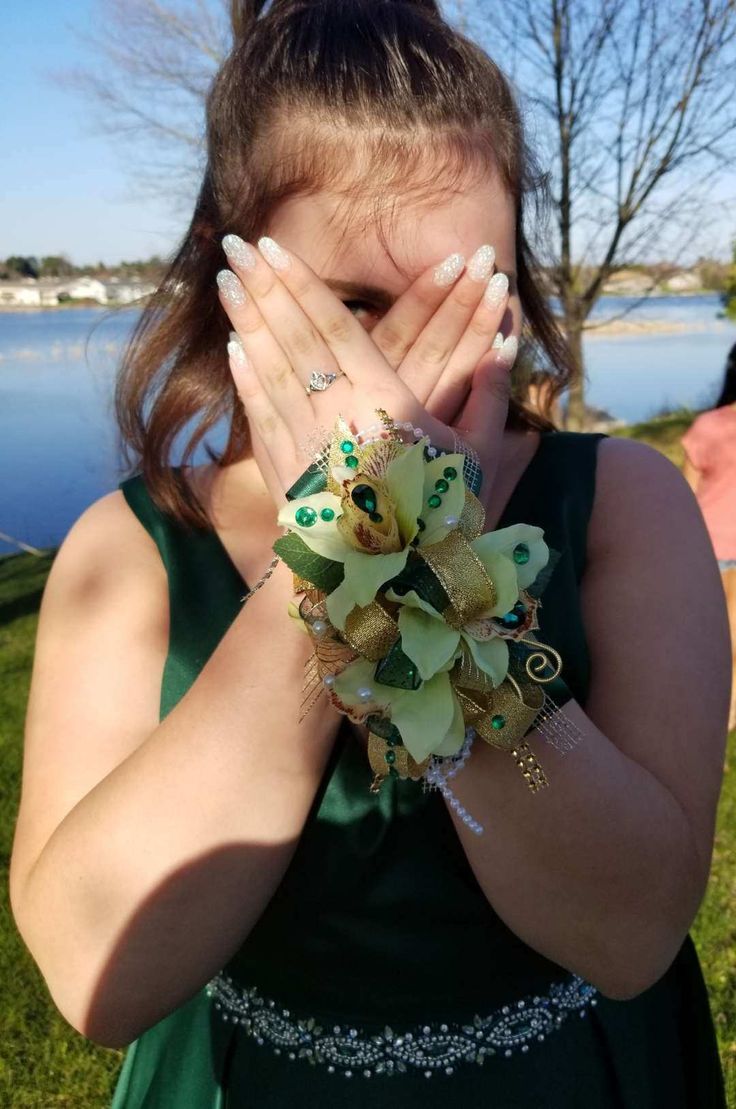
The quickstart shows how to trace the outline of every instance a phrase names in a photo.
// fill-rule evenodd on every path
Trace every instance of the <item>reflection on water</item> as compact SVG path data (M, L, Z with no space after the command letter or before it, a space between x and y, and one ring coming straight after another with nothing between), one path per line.
M115 488L121 477L115 424L112 414L112 390L116 362L138 314L136 310L93 309L0 313L0 511L0 531L39 547L57 545L88 504ZM726 355L736 336L736 325L716 318L720 305L716 295L700 297L653 298L638 307L628 319L668 321L687 325L689 330L613 336L598 335L584 339L588 383L587 402L629 422L647 417L665 406L707 407L713 401L721 381ZM597 304L591 320L604 320L619 314L632 302L610 296ZM207 438L214 447L223 446L225 429L223 421ZM185 436L180 436L175 448L173 461L178 463ZM194 461L206 461L204 446L200 446ZM17 549L0 541L0 554Z

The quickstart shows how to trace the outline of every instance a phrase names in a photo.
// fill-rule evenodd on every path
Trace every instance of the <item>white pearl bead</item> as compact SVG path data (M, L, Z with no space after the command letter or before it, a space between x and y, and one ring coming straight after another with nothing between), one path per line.
M424 437L424 433L423 429L419 428L414 428L414 433L417 438L421 438Z
M330 689L334 686L336 675L332 674L326 674L323 679L323 684L326 688Z
M311 625L313 633L318 637L322 637L328 629L327 623L323 620L317 619Z
M427 451L428 455L432 458L436 457L437 453L437 449L431 446L426 449L428 450Z
M369 702L373 700L374 696L372 689L366 687L362 687L357 690L357 695L360 701L365 703Z
M455 527L459 522L459 517L452 515L446 515L443 520L444 525L451 528Z

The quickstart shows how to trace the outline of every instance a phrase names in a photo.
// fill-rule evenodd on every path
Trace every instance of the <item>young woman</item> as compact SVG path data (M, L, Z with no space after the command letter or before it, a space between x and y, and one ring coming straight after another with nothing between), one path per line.
M685 453L684 475L694 492L704 517L721 573L725 592L731 633L732 681L731 705L728 724L729 730L736 728L736 343L728 354L721 392L713 407L697 416L681 440Z
M236 45L214 82L208 105L208 164L191 227L129 350L116 391L120 427L141 469L80 516L57 555L43 599L27 723L23 791L12 862L14 917L60 1011L80 1033L101 1044L129 1047L114 1100L115 1109L235 1106L477 1106L724 1106L721 1072L704 982L689 931L707 886L722 769L729 688L727 621L719 575L696 502L677 469L646 446L598 435L559 432L524 405L524 383L511 368L519 339L544 362L559 391L568 379L569 353L545 302L523 219L536 179L508 81L486 55L443 22L434 3L315 0L235 5ZM545 763L550 788L531 794L506 753L478 741L452 787L486 833L477 837L439 793L393 777L372 794L363 734L323 700L297 725L308 642L287 617L293 574L278 562L267 581L279 505L339 413L357 432L375 421L379 407L447 448L457 433L480 458L487 531L523 522L539 526L561 556L544 594L540 636L560 652L572 698L564 708L583 741L563 754L532 729L525 738ZM201 416L189 447L225 412L232 422L224 455L199 468L169 464L170 446L189 420Z

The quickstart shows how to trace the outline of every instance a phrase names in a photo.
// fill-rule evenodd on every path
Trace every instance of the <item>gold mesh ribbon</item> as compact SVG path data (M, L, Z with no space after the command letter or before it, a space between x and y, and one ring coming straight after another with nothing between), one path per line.
M385 739L370 732L368 742L368 753L370 765L374 773L374 778L370 788L370 792L378 792L382 782L389 774L391 768L395 769L399 777L404 779L409 778L416 781L422 777L430 762L428 758L419 763L415 760L403 745L389 745ZM394 757L389 756L392 751Z
M346 619L344 637L356 653L372 661L378 661L387 654L399 636L398 623L379 601L373 601L366 607L355 606Z
M495 605L497 597L496 589L482 563L465 538L457 531L452 531L439 543L417 548L417 553L423 557L443 586L451 602L441 615L451 627L458 628Z

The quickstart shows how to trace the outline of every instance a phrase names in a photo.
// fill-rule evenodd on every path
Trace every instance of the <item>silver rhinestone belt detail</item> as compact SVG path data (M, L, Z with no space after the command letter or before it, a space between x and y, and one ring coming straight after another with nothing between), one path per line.
M428 1078L441 1073L452 1075L458 1064L473 1062L482 1065L488 1056L510 1057L516 1048L528 1053L532 1041L544 1041L549 1034L558 1030L573 1011L585 1018L588 1005L597 1005L597 989L575 974L566 982L552 984L547 995L529 997L498 1009L486 1017L474 1015L468 1023L421 1025L400 1033L387 1026L381 1034L343 1024L327 1030L319 1026L314 1017L296 1018L289 1009L279 1008L274 1000L261 997L256 987L243 988L222 972L207 984L206 991L223 1019L238 1025L260 1045L269 1044L277 1055L287 1054L289 1059L303 1058L313 1065L324 1065L329 1073L341 1073L345 1078L384 1076L420 1071Z

